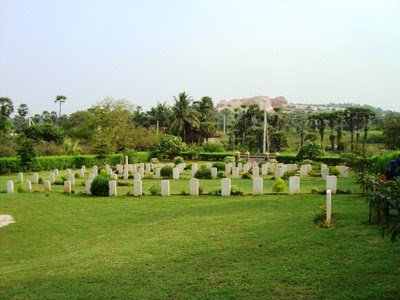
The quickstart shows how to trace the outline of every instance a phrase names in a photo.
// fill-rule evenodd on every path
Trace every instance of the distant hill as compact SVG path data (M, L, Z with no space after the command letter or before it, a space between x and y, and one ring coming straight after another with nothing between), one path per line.
M287 106L288 102L285 98L281 96L273 98L269 98L268 96L257 96L249 98L234 99L227 101L226 100L219 102L217 106L216 105L216 110L219 111L226 109L232 110L240 107L243 105L247 106L250 105L257 104L263 109L264 107L269 111L273 110L274 107L280 107Z

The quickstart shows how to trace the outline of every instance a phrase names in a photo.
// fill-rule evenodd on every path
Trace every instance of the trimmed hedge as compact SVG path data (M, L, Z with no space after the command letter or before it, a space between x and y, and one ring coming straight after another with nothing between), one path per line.
M315 161L324 163L325 164L333 166L342 164L343 163L343 159L341 157L333 156L326 156L322 157L317 157L315 160ZM287 164L294 163L298 163L299 161L296 155L280 155L275 158L278 162Z
M32 167L32 171L52 170L55 169L79 168L84 165L88 167L96 165L100 165L107 164L114 165L124 163L124 158L122 154L115 154L109 156L105 159L99 159L94 155L87 155L65 156L49 156L37 157L34 162ZM0 174L14 173L24 171L24 166L21 165L19 159L15 157L11 157L9 158L0 158ZM148 162L150 153L146 152L138 152L138 158L139 162Z
M191 152L184 152L180 153L180 156L184 157L185 160L191 160L210 161L224 161L224 158L228 156L233 156L236 154L233 152L218 152L214 153L204 152L197 153Z

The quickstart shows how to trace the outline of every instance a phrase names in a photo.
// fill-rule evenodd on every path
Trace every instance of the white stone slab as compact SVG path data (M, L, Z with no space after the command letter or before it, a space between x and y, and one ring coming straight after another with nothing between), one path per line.
M292 176L290 177L289 178L289 194L291 195L300 194L300 177L296 176Z
M114 180L110 180L109 183L109 196L117 196L117 182Z
M257 177L259 178L253 178L253 195L263 195L263 178Z
M143 195L142 187L142 181L140 180L134 180L134 196L138 197Z
M32 190L32 185L31 180L30 182L29 180L25 182L25 192L26 192L30 193Z
M189 181L189 191L190 195L194 196L198 196L199 194L199 180L195 178L191 178Z
M222 178L221 181L221 196L230 196L231 192L231 179L229 178Z
M10 181L7 181L7 188L6 192L9 193L13 193L14 191L14 182L12 180L8 180Z
M170 184L169 180L161 180L161 195L164 196L169 196L170 194Z
M51 190L51 182L49 180L45 180L47 181L44 181L44 189L45 191L50 192Z
M331 190L332 195L333 194L336 194L337 190L337 177L335 176L327 176L326 179L326 190Z

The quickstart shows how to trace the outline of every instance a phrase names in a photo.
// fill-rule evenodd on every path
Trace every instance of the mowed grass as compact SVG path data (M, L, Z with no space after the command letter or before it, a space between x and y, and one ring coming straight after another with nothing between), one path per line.
M335 226L329 229L318 228L311 222L325 202L325 196L306 194L298 196L276 195L233 197L228 198L211 196L194 197L175 195L169 197L149 196L138 198L124 196L123 186L119 196L114 198L93 197L80 194L68 195L61 193L59 187L52 192L0 194L0 214L11 214L18 222L0 229L0 299L44 299L97 299L101 298L134 299L236 298L240 299L261 298L369 298L399 298L400 260L400 243L393 244L381 237L377 227L364 224L368 216L368 204L358 194L333 196L333 208ZM358 190L350 179L341 179L338 187ZM174 182L176 193L188 183L185 179ZM251 180L240 180L244 188L251 190ZM301 182L308 189L306 181L324 185L318 180L308 179ZM219 180L209 180L209 187L218 186ZM15 177L0 177L0 184L4 187L7 179ZM157 183L157 180L144 180L144 185ZM84 189L78 185L74 189Z

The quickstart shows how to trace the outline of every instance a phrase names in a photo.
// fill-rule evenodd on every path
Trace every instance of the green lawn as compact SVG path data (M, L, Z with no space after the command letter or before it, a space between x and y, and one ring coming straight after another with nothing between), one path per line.
M0 194L0 214L11 214L18 222L0 229L0 299L44 299L103 298L128 299L236 298L240 299L257 298L356 298L371 299L400 297L400 243L393 244L381 237L377 227L364 224L368 215L367 203L358 194L333 196L333 208L335 226L329 229L317 228L311 221L325 201L325 196L306 194L298 196L276 195L233 197L228 198L209 196L195 197L175 195L170 197L148 196L137 198L124 196L129 187L119 187L120 196L113 198L98 198L80 194L66 195L60 192L62 187L58 186L50 195L42 192L30 193ZM315 185L323 188L323 180L309 178L301 181L304 193ZM188 191L187 180L171 181L173 192L177 194L184 188ZM358 191L351 179L339 179L339 188L349 188ZM219 180L205 180L200 182L206 191L218 186ZM250 193L252 180L238 180L237 184ZM4 190L6 179L16 179L16 175L0 177L0 188ZM144 180L144 192L159 180ZM265 180L267 190L273 181ZM84 187L76 185L76 193Z

